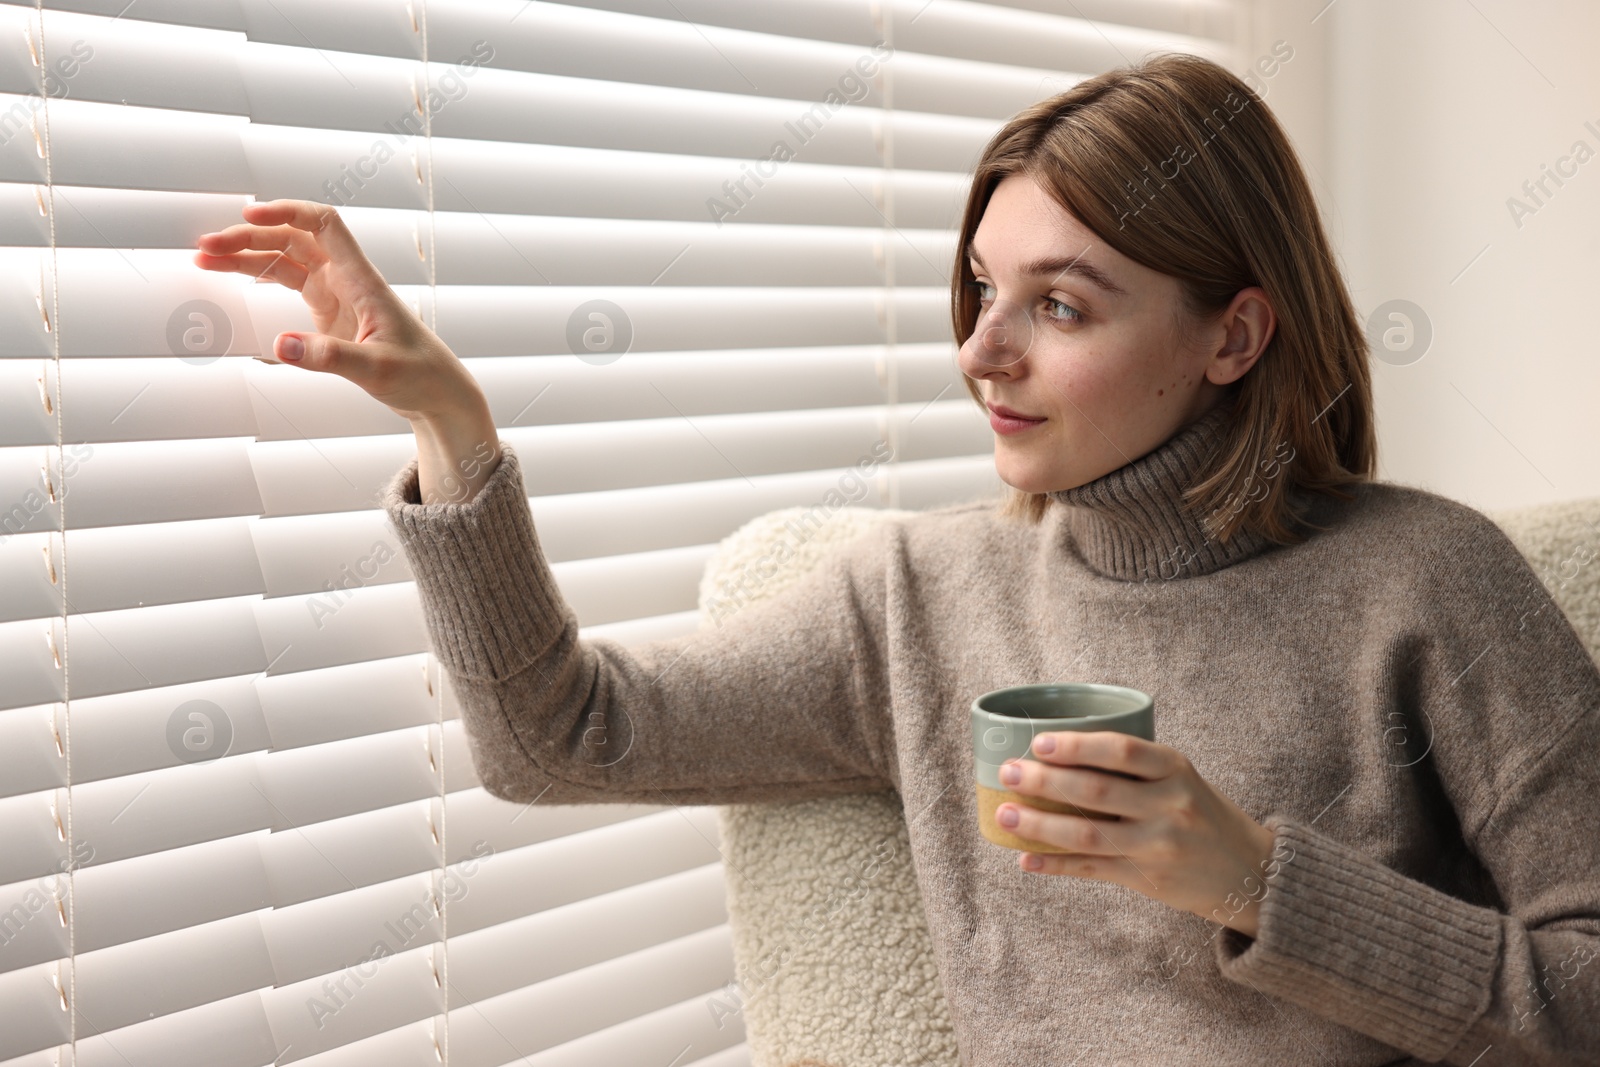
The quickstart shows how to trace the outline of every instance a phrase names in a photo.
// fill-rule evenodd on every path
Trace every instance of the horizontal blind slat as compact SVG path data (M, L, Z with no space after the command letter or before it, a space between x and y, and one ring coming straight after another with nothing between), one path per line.
M61 667L56 660L71 631L75 694L89 697L262 671L268 667L249 597L99 612L60 618L0 623L0 656L16 684L0 692L0 709L46 703L65 698Z
M733 980L731 931L725 924L577 971L553 980L450 1011L451 1056L459 1063L496 1064L519 1062L521 1058L681 1001L685 994L708 994Z
M598 365L570 355L466 357L462 360L488 395L497 426L533 425L687 415L796 410L884 403L888 371L893 363L900 404L919 404L946 394L960 383L955 350L945 342L903 344L627 353L631 357ZM60 417L69 460L87 461L99 443L250 436L259 441L397 434L410 430L406 422L345 378L252 361L221 359L198 365L165 357L84 358L52 363L0 359L0 413L0 447L54 448L57 416L39 400L41 386L54 396L63 380L75 401ZM21 479L9 487L14 494L36 486L42 498L48 490L38 476L48 457L38 451L22 454ZM29 507L0 516L0 537L22 532ZM561 403L540 403L545 389Z
M241 439L213 439L201 450L180 441L128 442L111 444L73 443L62 448L30 447L0 449L0 499L25 502L25 516L9 533L40 532L61 529L61 502L70 498L70 528L188 520L263 513L250 466L250 445ZM173 470L183 471L184 478L171 477Z
M44 877L71 869L69 851L57 825L57 812L65 816L65 790L49 790L0 799L0 884L9 884Z
M701 612L695 611L634 619L618 623L603 624L584 628L582 637L604 637L615 640L628 647L648 641L671 639L692 632L699 627Z
M1180 49L1225 63L1232 55L1232 43L1131 24L1115 13L1095 21L1073 5L1063 3L1053 13L965 0L943 0L929 5L925 0L889 0L897 50L921 55L947 57L1041 70L1098 71L1120 66L1149 52ZM897 80L895 106L919 107L917 103L901 101Z
M995 117L892 111L855 103L832 106L826 98L797 100L658 86L646 90L636 84L485 67L474 70L433 117L432 136L744 159L803 158L807 163L880 167L886 141L893 140L897 165L926 170L961 171L999 125ZM451 68L433 74L436 84L444 83ZM856 60L872 57L864 50Z
M722 865L714 863L602 894L477 931L451 935L451 983L454 999L483 1000L727 922Z
M250 128L247 116L232 114L221 115L171 109L115 105L69 98L49 100L50 178L63 184L146 189L191 189L210 193L255 191L257 184L242 146L242 134ZM17 137L0 149L0 180L44 183L42 160L29 160L34 148L33 139ZM12 104L0 97L0 110ZM29 156L21 152L24 139Z
M66 983L67 971L52 962L0 975L0 1057L8 1059L52 1047L70 1039L70 1019L61 1004L60 986Z
M569 356L464 357L463 362L487 393L496 424L502 428L648 418L804 410L878 404L888 400L884 383L892 360L901 403L916 404L935 399L958 382L954 350L944 343L922 345L809 347L637 353L600 367ZM323 375L290 377L282 369L255 364L244 368L252 395L261 398L260 440L389 435L407 429L397 418L343 379Z
M646 18L530 0L525 6L505 0L431 0L428 10L429 55L455 58L468 55L480 39L493 45L493 67L756 96L818 101L839 86L839 80L868 49L862 47L690 24L678 18ZM877 88L867 85L858 102L873 107L882 101Z
M431 723L439 718L435 692L440 683L440 668L426 652L343 664L301 672L269 673L256 681L256 690L273 749L278 752Z
M579 836L596 829L672 810L671 804L584 804L532 806L510 802L494 796L480 787L452 792L445 798L450 834L450 863L462 862L478 853L480 841L498 854L571 836Z
M749 163L735 160L615 150L503 144L435 138L431 143L436 211L534 214L700 221L707 219L813 225L882 226L886 189L893 189L896 226L943 229L954 227L964 200L965 182L959 175L936 172L852 168L793 160L776 167L756 168L761 185L750 179L737 196L727 188L747 175ZM329 162L340 165L332 146L322 152L322 163L284 158L285 154L309 155L311 147L296 147L302 136L277 135L274 155L261 154L261 166L282 158L283 195L329 195L292 174L317 173ZM389 187L382 171L348 200L376 206L412 207L414 198ZM713 199L721 205L714 215L707 205Z
M435 291L399 286L396 291L429 321L437 313L437 334L461 356L581 354L592 360L628 352L884 344L886 309L895 309L898 343L946 343L949 292L943 284L908 286L888 291L876 286L806 285L652 285L646 280L636 285L449 285ZM270 350L280 330L315 331L308 309L292 289L253 284L237 275L209 279L197 289L185 277L188 254L179 250L144 250L126 256L100 249L62 249L55 256L77 270L59 289L64 322L70 309L80 322L60 334L64 357L177 356L209 372L221 355L259 355ZM603 345L583 344L580 331L592 323L579 310L597 298L611 301L616 336ZM907 239L895 254L921 260L928 276L944 269L948 240L930 241L925 252ZM781 345L774 345L773 322L786 322ZM669 242L676 256L687 246ZM655 269L673 267L670 256Z
M244 32L247 26L238 0L142 0L138 18L147 21L185 26L195 26ZM126 0L49 0L44 6L49 10L70 11L112 17L124 14L126 10Z
M252 991L272 981L273 969L258 914L247 914L176 930L158 938L77 954L74 978L76 994L76 1038L81 1041L99 1035L118 1035L125 1027Z
M443 968L434 946L429 945L389 955L331 977L316 976L301 982L259 991L281 1051L277 1064L293 1063L322 1052L372 1037L444 1012L444 994L436 977L436 968Z
M74 1067L261 1067L277 1055L276 1043L257 991L249 991L171 1015L153 1019L117 1030L111 1034L86 1037L73 1049Z
M268 981L280 987L360 965L370 960L376 946L381 945L391 954L442 941L444 925L435 908L444 902L435 896L436 884L432 870L320 898L260 914L259 923L271 958Z
M658 18L676 18L703 25L708 24L795 37L804 37L868 45L883 35L873 16L873 8L859 0L811 0L804 4L750 4L741 0L561 0L566 4ZM1070 18L1186 35L1231 40L1233 31L1232 9L1224 0L1074 0L1069 7L1060 0L985 0L982 6L994 8L1000 16L1020 10L1053 17L1058 21ZM885 4L898 38L906 26L919 22L927 0Z
M75 913L75 941L80 952L92 951L270 907L270 888L260 849L261 832L209 841L159 854L138 856L115 862L90 865L74 872Z
M73 806L74 839L93 848L84 871L134 857L152 857L159 853L209 841L244 837L258 831L268 831L280 822L261 775L259 758L250 754L199 764L74 785Z
M853 464L872 453L872 443L880 439L878 413L869 407L806 412L630 420L622 422L539 427L502 427L498 435L522 456L525 490L531 495L616 489L813 470ZM369 507L377 494L415 454L414 444L404 437L261 443L252 449L251 457L265 505L261 513L272 516L343 511Z
M193 238L240 221L240 208L251 199L241 194L212 194L200 192L73 186L57 182L50 187L48 200L43 185L0 181L0 245L13 247L0 247L0 272L36 249L49 249L53 230L57 249L96 248L132 250L171 248L193 249ZM28 309L36 321L41 317L29 293Z
M61 738L65 715L61 704L47 704L31 707L21 707L0 712L0 795L12 796L68 785L66 766Z
M260 845L273 907L283 908L430 871L440 865L439 847L433 839L436 801L415 801L303 825L291 831L271 834Z
M453 906L449 917L452 938L528 915L718 861L720 833L714 807L679 807L489 857L473 881L471 891Z
M798 412L712 416L537 427L502 427L498 435L522 456L525 488L531 495L597 491L853 466L884 453L873 445L888 438L888 411L864 407ZM405 438L363 438L310 443L280 442L255 446L251 454L268 515L331 512L369 506L370 498L411 458ZM909 461L975 453L989 444L987 425L969 398L898 406L892 418L906 429L900 457Z
M0 886L0 952L0 973L6 973L52 961L68 959L71 951L67 915L70 910L70 880L65 871Z
M427 144L388 144L369 133L258 124L239 117L215 116L210 130L191 129L177 112L78 101L58 117L52 101L52 175L60 186L141 192L150 197L178 190L224 199L226 194L252 192L261 200L290 196L334 204L422 211L428 206L424 174L431 155L435 211L740 223L753 222L882 227L886 188L893 190L896 226L947 230L956 224L966 188L962 174L936 169L886 171L874 166L847 166L787 157L801 142L790 133L787 150L750 159L435 137ZM44 176L31 134L0 142L0 182L43 185ZM96 162L91 146L104 139L120 140L126 174ZM177 164L190 155L208 159L207 170ZM0 94L0 112L28 99ZM939 125L939 118L930 116L923 129Z
M271 672L286 673L329 667L347 663L428 652L430 644L415 586L388 584L342 589L336 593L292 596L256 601L251 606Z
M523 1067L586 1067L599 1063L636 1062L669 1064L678 1056L678 1067L751 1067L749 1048L744 1045L745 1031L742 1015L718 1015L707 1009L714 994L700 994L526 1057Z
M0 248L0 359L25 358L44 361L53 355L54 339L50 332L49 309L55 299L54 270L47 249L25 248ZM29 196L12 196L4 206L21 209L8 218L26 221L36 229L36 213L30 209ZM43 186L21 186L13 184L1 188L27 188L36 196L35 205L44 201ZM0 144L0 157L15 149L8 147L23 140L20 136ZM0 94L0 108L6 107L6 98ZM0 158L0 171L5 163Z
M1073 0L1072 14L1091 20L1152 29L1230 42L1236 39L1240 19L1247 17L1239 12L1236 0ZM1061 10L1061 0L976 0L988 6L1056 14Z
M699 545L588 560L576 560L561 564L557 575L563 596L583 626L625 621L645 615L663 615L696 609L699 582L706 563L715 551L716 545Z
M249 676L223 676L192 684L112 693L96 697L73 697L71 713L76 732L72 751L74 787L119 777L178 769L174 779L182 779L187 768L215 765L216 761L270 749L270 733L256 687Z
M251 101L239 79L237 49L245 43L242 35L188 26L159 25L140 18L121 20L52 9L43 21L42 52L49 62L52 97L68 91L74 99L106 101L161 108L240 114L248 113ZM9 57L20 61L0 75L0 90L25 93L37 91L36 72L26 51L20 48ZM19 7L0 6L0 26L7 51L24 43L23 27L34 23L30 13Z
M96 612L148 605L263 593L264 584L251 538L250 520L243 518L219 518L181 522L105 526L73 532L70 604L78 612ZM60 582L50 582L50 575L63 569L58 531L23 536L0 544L0 620L60 616L62 607ZM49 561L40 560L46 550Z
M438 845L432 841L432 826L437 823L436 801L421 801L309 824L289 833L272 834L261 844L273 906L284 907L432 869L439 864ZM478 841L484 841L499 854L572 835L576 836L665 810L657 805L607 804L534 807L502 801L476 786L449 792L445 804L452 863L466 859Z

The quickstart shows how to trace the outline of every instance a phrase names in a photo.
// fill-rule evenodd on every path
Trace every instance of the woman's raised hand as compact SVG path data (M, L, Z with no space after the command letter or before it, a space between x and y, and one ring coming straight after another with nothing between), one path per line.
M244 223L198 237L195 265L208 270L239 272L299 290L311 312L317 333L285 332L276 337L272 353L279 361L344 377L412 423L419 445L419 486L423 503L470 500L492 471L497 434L482 390L461 361L392 289L358 245L335 207L306 200L279 199L243 205Z
M273 353L278 360L346 377L406 419L431 417L460 406L478 388L462 363L396 293L367 258L334 206L303 200L283 199L244 205L245 223L199 236L195 264L207 270L233 271L276 282L300 292L310 310L317 334L283 333L274 340ZM303 352L297 353L295 341L303 342Z

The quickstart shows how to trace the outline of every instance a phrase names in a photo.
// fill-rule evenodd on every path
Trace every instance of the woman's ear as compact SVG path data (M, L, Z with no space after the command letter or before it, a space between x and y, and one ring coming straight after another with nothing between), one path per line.
M1243 377L1259 358L1275 333L1276 315L1264 290L1256 285L1239 291L1217 320L1222 330L1222 343L1213 353L1205 371L1207 379L1218 385L1227 385Z

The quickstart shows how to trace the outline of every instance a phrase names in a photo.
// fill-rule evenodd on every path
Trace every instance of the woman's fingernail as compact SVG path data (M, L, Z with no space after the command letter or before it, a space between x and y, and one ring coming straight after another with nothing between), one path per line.
M1014 785L1019 783L1022 777L1020 769L1015 763L1003 765L1000 771L1000 777L1003 783L1009 785Z
M997 816L997 821L1003 826L1010 828L1017 826L1019 821L1019 814L1014 808L1004 806L999 809Z
M1035 738L1033 745L1034 752L1041 754L1048 754L1054 752L1056 747L1056 739L1049 734L1042 734Z
M283 340L281 357L286 360L297 361L303 357L305 349L304 343L299 337L289 336Z

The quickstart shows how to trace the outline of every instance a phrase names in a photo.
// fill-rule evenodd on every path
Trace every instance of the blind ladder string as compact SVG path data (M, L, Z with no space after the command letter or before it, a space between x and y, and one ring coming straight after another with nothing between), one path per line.
M49 236L51 310L45 324L51 343L51 357L57 394L55 401L57 469L61 472L61 488L56 494L62 560L56 574L61 596L62 635L58 653L62 675L63 722L60 741L67 780L65 826L59 829L66 843L66 907L68 983L65 1001L68 1014L68 1046L72 1064L76 1064L76 1018L75 873L76 866L73 815L69 625L68 601L66 596L68 568L64 447L64 393L62 386L60 336L59 275L50 135L50 112L46 78L47 64L43 0L35 0L37 43L33 56L38 72L44 131L42 143ZM47 408L51 407L48 386L43 397ZM60 970L58 964L56 982L60 991Z
M435 661L431 653L425 653L424 674L436 705L438 735L438 758L436 771L439 789L439 817L437 830L440 868L439 891L436 895L441 931L436 974L443 996L443 1034L434 1032L435 1054L444 1067L448 1067L450 1010L448 931L448 825L445 773L444 676L440 668L438 685L433 685L428 674ZM427 255L429 329L437 329L437 291L435 185L432 147L431 108L429 103L432 88L429 65L426 0L406 0L414 30L420 37L421 68L424 90L421 99L427 178L425 185L427 221L429 236Z

